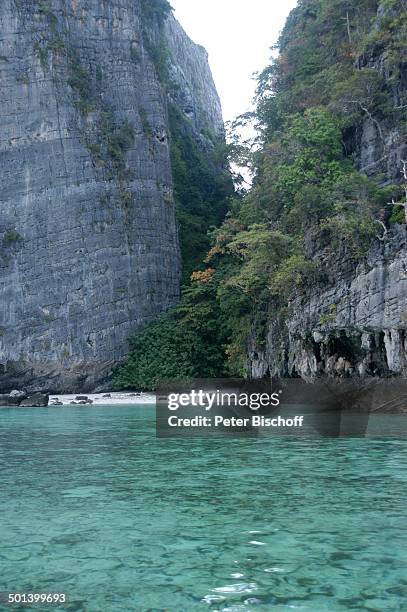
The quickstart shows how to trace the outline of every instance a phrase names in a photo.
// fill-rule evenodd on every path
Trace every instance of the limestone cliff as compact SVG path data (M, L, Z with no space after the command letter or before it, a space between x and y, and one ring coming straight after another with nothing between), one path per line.
M402 160L406 158L407 146L405 128L400 113L406 108L407 100L407 51L403 41L401 49L396 47L396 51L383 44L373 44L357 59L356 64L359 69L369 69L381 79L382 89L388 92L391 103L391 111L387 117L382 114L374 114L367 112L363 105L364 119L360 127L356 132L354 157L359 168L368 176L383 175L383 180L399 181ZM405 0L398 3L379 4L371 35L372 37L381 27L386 28L386 20L390 22L406 14L407 6ZM396 34L391 30L389 34L390 38Z
M42 388L56 391L89 390L108 375L112 366L126 355L128 333L175 303L179 297L180 261L170 160L167 94L159 71L164 61L178 92L173 101L192 122L198 141L204 128L217 133L223 128L220 106L204 50L191 42L173 16L157 16L143 0L5 0L0 4L0 74L2 95L0 101L0 384L3 392L15 387Z
M252 348L249 356L252 375L260 378L268 374L275 376L299 376L308 380L318 376L372 376L407 375L407 234L405 226L397 226L390 234L385 243L378 241L372 246L366 262L355 268L352 260L341 259L341 254L336 262L331 261L330 275L323 286L314 288L305 296L292 303L289 318L283 323L275 321L270 326L264 349Z
M396 224L383 236L378 224L378 238L374 240L365 259L357 262L351 258L345 244L332 256L332 248L312 254L321 263L324 274L323 281L308 288L289 305L288 312L277 317L271 312L266 337L261 347L253 334L248 353L249 370L253 377L274 376L299 376L308 380L320 376L407 376L407 227L403 224ZM389 102L388 108L369 111L365 99L359 103L360 121L348 129L344 136L344 147L353 160L357 169L382 185L402 182L402 160L407 160L407 147L405 125L402 115L407 103L407 60L405 44L393 51L389 46L395 36L395 21L406 15L407 6L404 0L400 3L380 3L370 36L372 42L364 53L355 59L355 68L360 69L368 68L376 76L381 87L372 95L372 100L385 94ZM383 27L386 37L375 35Z

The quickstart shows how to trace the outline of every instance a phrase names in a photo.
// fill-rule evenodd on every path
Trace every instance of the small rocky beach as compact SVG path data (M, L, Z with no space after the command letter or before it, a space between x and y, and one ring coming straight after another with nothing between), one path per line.
M111 392L91 394L50 394L42 392L37 392L29 394L20 390L14 390L9 393L0 394L0 407L9 407L13 406L28 407L62 406L67 405L104 405L108 406L117 405L144 405L148 404L155 405L156 398L154 394L141 392Z

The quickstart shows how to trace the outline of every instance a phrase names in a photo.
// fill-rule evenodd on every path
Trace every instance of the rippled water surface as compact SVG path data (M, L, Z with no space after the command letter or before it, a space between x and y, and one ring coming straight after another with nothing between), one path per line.
M153 407L83 407L35 409L1 409L0 414L0 592L67 592L71 602L59 610L108 612L217 610L221 611L300 610L313 612L350 610L407 611L407 442L402 440L358 439L291 440L282 438L155 440Z

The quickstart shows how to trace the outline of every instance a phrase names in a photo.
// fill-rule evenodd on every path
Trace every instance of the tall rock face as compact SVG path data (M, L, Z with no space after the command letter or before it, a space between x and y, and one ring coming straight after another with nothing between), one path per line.
M171 97L179 108L190 121L196 134L200 134L209 128L216 134L223 134L224 128L221 106L218 94L214 85L208 62L208 54L202 46L193 44L182 28L174 18L170 16L165 23L165 36L168 46L168 50L171 60L169 68L169 77L176 85L171 92Z
M262 347L256 341L254 332L248 348L248 370L254 378L271 377L300 377L307 380L327 376L341 377L358 376L407 376L407 227L403 224L390 226L385 236L378 224L378 238L374 240L364 261L356 262L350 257L345 246L333 256L329 249L316 254L317 259L324 263L325 281L310 288L301 296L291 302L286 318L276 318L270 313L270 322ZM407 52L404 42L396 51L385 46L395 35L393 30L382 42L374 36L379 29L406 15L407 2L380 4L371 32L372 46L354 61L358 69L368 68L381 79L381 89L375 95L386 93L391 103L386 115L382 112L373 113L366 109L367 102L360 103L362 118L359 125L348 131L351 136L345 145L359 170L382 185L401 183L403 160L407 160L407 144L405 123L399 115L407 107Z
M330 275L323 287L315 288L291 304L289 318L283 323L275 321L270 325L264 348L258 349L253 345L249 353L250 366L252 375L260 378L269 374L274 377L300 377L308 380L322 376L402 376L407 377L407 234L405 226L399 225L390 233L386 242L377 241L372 245L366 261L355 269L354 262L343 253L339 253L336 261L330 260Z
M365 116L357 135L356 142L355 159L359 168L368 176L383 175L387 180L399 181L402 161L406 159L407 151L406 133L402 121L396 121L394 116L373 115L365 111ZM372 44L357 60L357 68L362 69L369 69L381 79L383 90L388 92L392 110L400 112L406 108L407 100L407 52L405 42L402 38L400 49L396 42L394 50L390 45ZM407 0L401 0L400 3L379 4L376 18L371 33L372 39L381 28L390 27L389 37L395 37L395 25L407 11Z
M0 166L0 386L3 392L15 387L42 388L57 391L90 390L108 376L112 366L126 356L128 334L178 301L181 270L170 161L167 94L160 75L160 62L165 61L178 87L175 102L186 116L192 118L198 140L204 128L220 133L222 126L220 106L204 50L190 41L173 17L153 11L146 0L2 0L0 7L0 77L1 83ZM163 61L160 57L164 49L170 51Z

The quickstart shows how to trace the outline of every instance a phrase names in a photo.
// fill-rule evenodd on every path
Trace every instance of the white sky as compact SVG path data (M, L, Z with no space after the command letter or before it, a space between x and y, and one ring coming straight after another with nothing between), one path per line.
M238 115L249 110L255 90L255 82L252 77L253 73L262 70L267 64L271 55L270 47L277 41L278 36L291 9L297 4L295 0L169 0L175 11L175 15L190 37L196 42L204 46L208 52L210 64L222 103L224 117L226 121L234 119Z

